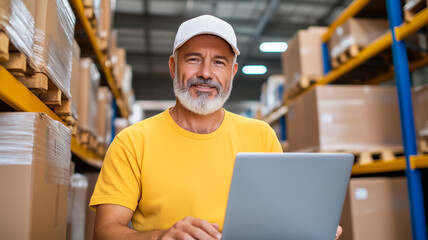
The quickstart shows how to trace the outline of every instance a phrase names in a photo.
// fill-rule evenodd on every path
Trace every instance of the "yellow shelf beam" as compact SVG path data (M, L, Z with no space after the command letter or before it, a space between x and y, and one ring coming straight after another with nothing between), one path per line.
M354 0L352 4L349 5L333 23L328 27L327 31L322 37L322 41L326 43L329 39L338 26L342 25L345 22L350 18L354 16L364 8L371 0Z
M415 156L412 156L411 159L411 165L413 169L420 168L428 168L428 155L419 155Z
M326 75L324 76L311 87L314 87L317 85L325 85L331 83L358 66L372 57L378 54L389 47L392 43L392 35L390 31L381 36L372 43L363 49L358 55L336 69L331 71Z
M99 48L95 35L89 21L85 15L84 8L83 4L81 0L71 0L72 5L75 10L76 15L80 21L88 37L90 43L99 63L100 63L102 69L106 78L108 84L116 100L122 99L122 95L119 89L115 83L113 75L110 67L106 65L107 56L103 54ZM128 115L126 109L118 106L119 109L122 116L126 118Z
M428 24L428 8L425 8L425 9L421 11L417 14L414 17L410 22L404 23L399 27L394 28L396 38L399 42L400 41L404 39L411 34L417 31Z
M57 115L38 98L26 87L19 81L8 72L4 67L0 65L0 99L6 103L17 111L26 112L42 112L48 115L53 119L61 122L66 125ZM102 163L103 158L85 147L77 143L77 141L73 136L72 138L71 151L79 156L85 159L92 159L92 161L101 161Z
M354 175L369 174L386 172L403 171L406 169L406 165L405 158L401 157L394 160L388 161L379 161L369 164L360 165L356 164L353 166L351 174Z
M376 85L386 81L394 78L394 70L392 66L391 65L391 69L387 72L369 80L366 82L364 83L367 84ZM409 70L412 71L416 70L425 66L428 65L428 54L420 59L409 63Z

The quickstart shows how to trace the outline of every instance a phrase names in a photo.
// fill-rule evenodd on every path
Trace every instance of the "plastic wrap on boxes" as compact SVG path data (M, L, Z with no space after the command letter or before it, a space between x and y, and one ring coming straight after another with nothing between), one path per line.
M72 115L77 121L78 119L78 114L77 110L79 103L79 99L78 95L79 91L79 81L80 75L79 77L80 71L80 48L76 40L74 40L73 43L72 61L71 76L71 93L73 97L72 102Z
M67 0L37 0L37 13L35 25L34 44L34 51L37 67L37 71L45 72L50 79L61 91L69 99L71 99L70 86L72 59L75 19L74 14Z
M52 119L48 116L42 113L0 113L0 165L31 165L38 162L46 162L47 171L46 180L48 183L68 185L69 181L69 169L71 153L70 149L71 139L71 130L59 122Z
M71 180L69 191L70 203L69 201L70 209L68 215L67 235L67 239L72 240L78 240L85 239L85 223L86 217L87 199L88 181L87 177L81 174L76 173L72 175Z
M10 39L11 43L21 52L25 55L29 63L34 69L36 65L33 52L33 47L35 26L35 22L34 18L31 13L27 8L23 1L19 0L0 0L0 29L4 29Z
M100 84L100 74L97 68L93 62L91 58L80 58L80 66L79 89L77 97L79 98L77 109L79 117L78 125L82 129L90 132L96 135L96 125L98 102L98 88Z

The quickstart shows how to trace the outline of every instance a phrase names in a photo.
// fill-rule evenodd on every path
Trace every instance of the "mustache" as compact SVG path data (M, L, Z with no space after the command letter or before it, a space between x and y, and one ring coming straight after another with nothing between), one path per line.
M218 93L222 93L223 88L221 84L218 82L211 79L205 79L201 77L196 77L198 78L191 78L187 81L186 86L186 90L187 90L191 87L189 86L200 84L209 85L215 87Z

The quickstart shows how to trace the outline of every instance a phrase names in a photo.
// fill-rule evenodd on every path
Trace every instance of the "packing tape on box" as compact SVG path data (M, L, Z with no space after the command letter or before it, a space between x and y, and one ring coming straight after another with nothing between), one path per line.
M35 65L33 50L33 42L35 21L33 17L29 11L24 3L20 0L0 0L0 28L5 30L10 39L11 43L21 52L26 56L28 62L34 69Z
M19 113L0 113L0 165L30 165L40 163L46 163L46 169L45 182L56 184L68 185L69 181L69 169L71 154L71 130L59 122L52 119L44 113L33 113L21 112Z

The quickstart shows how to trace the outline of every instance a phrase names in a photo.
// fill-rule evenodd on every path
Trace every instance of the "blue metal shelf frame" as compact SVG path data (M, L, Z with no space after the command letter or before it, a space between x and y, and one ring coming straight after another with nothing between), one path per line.
M411 83L408 59L405 42L403 41L397 41L394 29L403 24L403 18L400 0L386 0L386 2L389 24L392 34L392 38L393 42L392 47L393 60L396 84L398 93L400 114L402 135L406 161L406 173L410 205L413 240L427 240L423 192L421 174L420 169L412 169L410 162L410 156L417 155L416 135L415 131L413 109L411 90Z
M322 44L322 48L323 64L324 74L327 74L331 69L331 63L329 58L329 54L327 42L323 42Z

